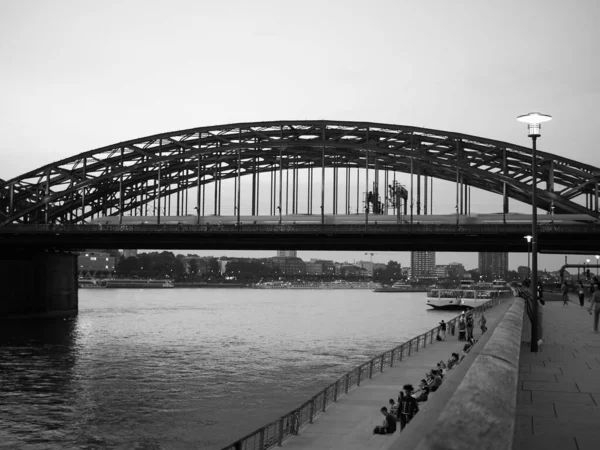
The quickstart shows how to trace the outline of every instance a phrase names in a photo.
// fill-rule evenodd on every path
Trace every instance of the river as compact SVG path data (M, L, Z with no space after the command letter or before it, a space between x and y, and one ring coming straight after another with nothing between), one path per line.
M365 290L151 289L80 290L78 318L4 322L0 327L0 449L219 449L298 406L353 367L433 327L442 319L454 317L456 313L429 310L425 304L425 293L376 293Z

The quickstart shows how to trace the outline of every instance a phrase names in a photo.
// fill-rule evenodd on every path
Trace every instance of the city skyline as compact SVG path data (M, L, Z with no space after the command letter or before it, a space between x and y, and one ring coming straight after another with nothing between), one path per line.
M402 252L370 252L348 251L297 251L297 256L305 261L313 259L331 260L335 262L346 262L371 261L371 255L373 263L387 264L391 260L399 262L402 267L410 267L410 251ZM176 254L196 254L200 256L258 258L268 258L278 256L277 251L271 250L170 250ZM568 264L582 264L589 258L592 272L596 267L596 255L576 255L577 259L569 255L552 255L540 254L538 265L539 271L557 271L565 262L565 256ZM445 265L455 262L463 264L466 270L478 269L478 253L470 252L461 253L449 252L435 252L436 265ZM527 267L527 253L521 254L508 253L508 270L517 271L518 267ZM139 252L160 252L165 250L139 250Z

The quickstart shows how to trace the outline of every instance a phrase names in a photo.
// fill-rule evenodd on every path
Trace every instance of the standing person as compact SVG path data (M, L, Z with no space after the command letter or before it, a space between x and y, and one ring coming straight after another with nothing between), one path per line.
M594 314L593 331L598 334L598 329L600 314L600 293L598 284L594 284L594 293L592 296L591 303L589 309L590 314L592 314L592 307L594 307L593 316Z
M466 316L466 321L467 341L473 339L473 335L474 321L473 316L471 312L468 312Z
M562 297L563 303L563 307L566 306L568 306L568 287L566 281L564 281L561 287Z
M443 321L445 320L441 320L440 325L440 329L442 337L442 341L443 339L445 342L446 336L447 324Z
M403 386L404 392L400 392L399 399L398 398L399 406L398 411L399 415L400 425L402 431L405 427L419 410L418 406L417 401L412 395L414 389L411 384L407 384Z
M583 283L581 279L577 282L579 283L578 290L578 295L580 304L580 308L584 306L584 302L585 294Z
M482 313L481 317L478 322L481 328L481 331L483 335L487 329L486 325L487 321L484 314Z

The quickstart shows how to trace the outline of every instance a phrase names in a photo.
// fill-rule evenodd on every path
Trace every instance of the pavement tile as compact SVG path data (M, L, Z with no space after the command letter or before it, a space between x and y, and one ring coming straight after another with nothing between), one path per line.
M579 404L592 406L596 404L592 398L591 394L583 393L554 392L548 391L531 391L532 397L531 402L535 404L542 403L551 403L558 402Z
M596 394L600 394L600 378L595 381L596 382L590 381L583 381L575 380L576 383L578 387L581 392L587 392Z
M551 450L555 449L566 450L582 450L577 447L575 438L564 436L560 437L552 436L533 436L529 437L522 437L515 440L515 445L512 450Z
M552 418L541 418L533 417L533 431L534 435L553 436L573 436L573 437L585 435L588 431L598 429L594 426L598 423L589 420L583 421L584 420L575 421L570 418L566 419Z
M517 392L517 401L518 405L526 405L531 404L532 400L532 392L530 391L523 391L521 390Z
M578 444L578 450L597 450L600 446L600 432L597 430L590 430L584 435L576 436L577 446Z
M527 436L533 436L533 421L531 415L517 415L515 423L515 434L520 437Z
M538 372L536 373L521 373L519 376L519 382L526 381L552 382L562 381L566 380L558 380L557 377L560 376L555 373ZM521 387L523 385L520 383Z
M557 414L557 418L562 419L570 419L576 421L591 421L596 423L600 423L600 407L596 406L589 406L557 402L553 404ZM523 405L524 408L532 405Z
M523 390L540 391L567 392L572 393L576 393L580 392L575 382L557 382L531 381L523 381Z
M556 417L555 409L553 403L544 403L542 404L528 404L518 405L517 410L517 416L520 417L526 416L530 418L533 416L536 417L545 417L549 418Z

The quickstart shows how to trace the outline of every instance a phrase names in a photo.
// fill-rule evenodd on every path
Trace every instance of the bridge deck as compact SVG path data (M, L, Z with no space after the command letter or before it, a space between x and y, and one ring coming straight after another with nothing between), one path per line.
M425 378L425 373L434 368L440 360L446 361L453 352L459 352L465 344L449 333L446 341L436 342L432 346L422 350L370 380L364 381L360 386L341 398L315 419L314 423L300 430L300 434L283 442L283 447L293 449L329 450L376 449L396 448L396 444L400 445L401 434L399 430L392 435L372 435L372 429L383 422L383 417L379 411L382 406L387 406L390 398L396 399L403 384L410 383L416 387L421 379ZM485 313L488 323L489 333L493 330L512 302L506 301ZM440 390L430 396L442 395L444 384ZM476 339L481 335L477 327L474 334Z
M531 450L557 448L564 450L583 450L598 449L600 444L600 349L600 334L592 331L593 317L587 313L588 298L583 309L573 295L571 301L567 307L562 307L562 302L548 302L544 309L544 343L538 353L531 353L526 343L521 349L519 387L517 406L517 418L514 450L525 449ZM523 332L523 341L529 340L530 327L527 323Z

